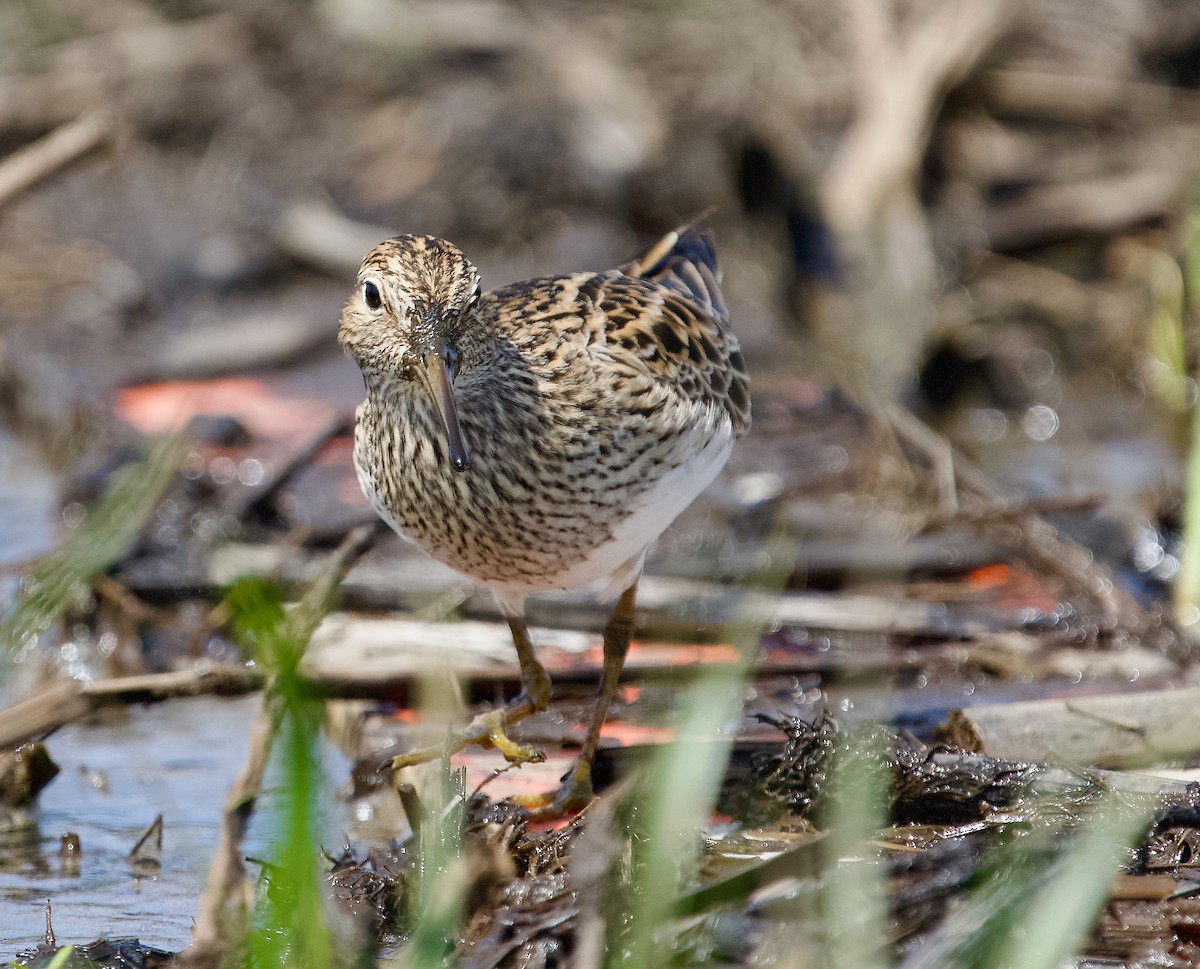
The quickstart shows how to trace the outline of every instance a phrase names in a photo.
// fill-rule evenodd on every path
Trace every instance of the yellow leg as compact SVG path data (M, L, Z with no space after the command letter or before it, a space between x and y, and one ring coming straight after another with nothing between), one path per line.
M592 720L580 754L571 771L557 790L542 795L516 796L513 800L524 807L531 818L553 817L584 806L594 798L591 777L592 763L599 745L600 733L617 689L635 626L636 581L621 594L603 632L603 671Z
M473 744L499 750L511 764L544 761L544 754L536 748L514 742L504 732L509 725L547 708L552 684L547 673L537 658L523 618L510 618L509 622L520 665L522 689L518 696L501 708L480 714L462 729L451 736L446 744L421 748L393 758L393 771L457 752Z

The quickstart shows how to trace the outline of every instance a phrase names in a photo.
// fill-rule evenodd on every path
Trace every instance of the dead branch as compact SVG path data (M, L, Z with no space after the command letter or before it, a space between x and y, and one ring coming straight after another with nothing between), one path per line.
M1036 514L1027 512L1010 518L979 522L980 528L991 538L1000 543L1017 543L1020 552L1032 566L1083 591L1099 608L1102 618L1101 633L1121 632L1136 639L1152 641L1154 632L1163 630L1163 619L1147 612L1121 583L1117 581L1108 567L1097 560L1090 550L1062 535L1048 521ZM955 465L960 495L993 506L1003 503L1003 495L986 475L960 456Z
M204 670L191 670L105 679L86 683L73 680L64 681L26 697L0 710L0 749L6 749L29 739L44 738L63 726L83 718L106 706L157 702L173 698L206 695L236 695L259 689L264 681L261 671L243 666L215 666Z
M297 260L338 275L356 272L361 262L363 254L385 239L395 234L393 230L351 220L323 202L295 203L283 211L271 227L271 233L281 250Z
M1200 688L1136 693L981 705L952 711L939 729L940 740L995 757L1025 761L1118 767L1143 765L1194 753L1200 746Z
M930 16L901 39L896 41L896 24L887 22L884 5L874 0L857 0L849 5L856 38L855 51L858 113L830 169L825 188L825 209L831 224L844 234L855 235L865 231L887 196L899 186L911 187L940 97L946 89L965 76L1009 25L1009 5L995 2L955 2L934 6Z
M95 708L92 702L82 691L82 684L72 680L54 684L10 705L0 712L0 749L7 749L32 738L42 738L65 724L81 718L92 712Z
M114 122L110 114L102 111L85 115L60 127L53 132L10 155L0 162L0 208L41 182L108 143L113 138Z
M1048 120L1056 123L1110 121L1126 118L1189 121L1200 121L1200 95L1196 91L1125 79L1067 73L1057 73L1009 68L992 70L983 75L981 86L986 105L995 115L1038 120Z
M290 456L262 483L239 494L233 512L240 521L253 512L261 509L297 474L309 466L331 439L353 432L354 423L352 415L343 415L334 419L317 433L303 446Z
M185 79L193 73L227 68L243 56L245 28L241 18L223 12L178 23L144 24L122 28L96 36L68 41L47 49L45 73L0 76L0 129L43 130L49 124L61 123L92 110L118 96L123 108L132 116L161 110L162 101L176 96Z
M178 957L181 967L215 967L221 965L243 936L248 925L252 902L252 886L245 876L241 852L241 845L258 796L278 725L278 715L270 694L264 694L262 707L252 727L247 757L226 798L218 843L193 931L193 944ZM370 547L379 532L375 525L356 528L326 561L322 570L287 617L290 635L299 643L306 645L317 625L328 610L338 588L349 570Z
M1115 578L1109 568L1096 560L1088 549L1065 537L1031 508L996 517L986 513L977 519L977 524L987 537L1001 545L1017 545L1020 553L1036 568L1066 582L1070 587L1080 589L1096 603L1103 618L1101 634L1121 631L1136 637L1145 637L1162 628L1162 618L1151 616ZM1011 506L989 477L959 454L953 454L953 466L958 495L964 511L969 515L982 504L985 510ZM888 409L877 413L875 420L891 424L900 439L908 441L919 450L929 446L929 437L924 434L914 435L912 419L896 419L899 409Z
M1036 186L1008 201L993 203L985 212L984 229L991 247L1000 250L1020 248L1082 234L1107 234L1165 215L1170 211L1184 184L1186 173L1181 166L1163 169L1144 169L1075 183Z
M988 624L967 614L956 615L939 605L868 594L788 593L763 597L754 607L764 623L858 633L867 632L966 638L989 630ZM648 635L697 636L696 616L703 615L706 628L716 631L740 614L747 597L756 593L702 581L645 575L639 586L639 627ZM422 558L382 564L368 563L348 575L344 590L347 600L365 607L402 609L415 612L431 599L464 585L459 576ZM306 582L315 563L298 555L286 560L278 549L230 545L214 555L209 581L219 585L236 575L278 569L282 580L289 583ZM587 591L573 590L542 594L528 603L530 623L568 628L601 629L608 610ZM475 588L463 599L462 612L468 618L501 618L492 593Z
M241 846L262 782L275 730L274 718L264 702L251 728L246 759L226 798L217 845L193 929L193 944L177 956L177 965L194 969L220 966L232 947L242 938L248 926L253 897L252 884L246 879L241 852Z

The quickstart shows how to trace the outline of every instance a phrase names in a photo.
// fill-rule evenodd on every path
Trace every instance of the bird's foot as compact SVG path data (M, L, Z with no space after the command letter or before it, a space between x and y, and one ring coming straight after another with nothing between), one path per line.
M575 764L558 789L534 795L515 795L511 798L512 802L523 808L528 819L533 820L544 820L558 818L565 814L580 810L588 805L595 798L591 778L591 764L581 757Z
M544 752L535 747L518 743L507 736L505 729L515 721L529 714L530 701L519 697L504 707L479 714L466 726L452 735L445 745L437 745L420 748L393 758L392 766L394 771L451 755L473 745L499 750L510 764L539 763L545 760Z

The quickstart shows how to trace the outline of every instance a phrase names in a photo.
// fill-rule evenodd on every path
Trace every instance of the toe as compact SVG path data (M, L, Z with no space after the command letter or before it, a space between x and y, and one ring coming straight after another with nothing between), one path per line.
M587 806L595 797L591 781L590 766L582 761L577 763L564 783L556 790L534 795L514 795L511 800L524 809L526 816L531 820L545 820L555 818L578 811Z

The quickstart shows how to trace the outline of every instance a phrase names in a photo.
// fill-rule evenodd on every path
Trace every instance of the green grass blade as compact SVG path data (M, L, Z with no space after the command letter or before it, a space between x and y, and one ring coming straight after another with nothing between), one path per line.
M337 964L325 910L325 891L316 850L321 838L320 792L326 787L318 749L322 704L310 697L297 669L307 644L308 625L294 623L292 614L284 610L284 592L268 579L248 578L232 585L226 597L234 630L271 677L267 699L276 721L276 739L271 752L279 770L280 784L270 808L275 812L278 832L269 854L269 866L265 874L266 892L255 912L248 950L256 969L272 967L326 967ZM323 596L310 590L304 598Z
M821 900L825 926L828 933L828 946L822 963L837 969L865 969L885 965L888 909L885 868L880 848L871 841L886 825L889 774L886 761L888 739L884 733L868 726L860 730L832 764L829 792L820 811L828 836L822 844L826 854L828 881Z
M1048 830L1024 835L1021 841L1003 846L994 854L984 881L970 896L960 901L934 934L902 963L900 969L1056 969L1080 947L1106 898L1112 876L1120 869L1127 848L1138 840L1147 825L1148 809L1131 804L1119 795L1108 794L1100 798L1090 817L1079 827L1062 851L1056 851L1062 831Z
M1092 925L1107 896L1111 880L1125 860L1126 849L1138 839L1147 824L1145 812L1130 805L1115 795L1109 795L1101 801L1083 829L1079 831L1066 851L1052 867L1048 878L1033 898L1018 932L1012 933L991 966L1027 969L1057 969L1080 945Z
M35 562L13 609L0 623L0 649L18 663L34 647L39 636L65 611L88 594L90 579L117 563L135 539L158 502L180 461L183 447L179 438L168 438L155 443L144 460L126 465L113 473L103 498L76 529L67 533L58 547Z
M700 843L697 835L710 820L731 751L741 706L743 684L757 656L762 615L770 614L762 592L745 595L727 633L740 658L732 667L704 669L686 689L686 699L675 718L675 741L658 749L647 773L653 784L636 811L639 818L633 844L637 860L634 867L636 883L625 914L629 929L619 944L610 939L608 963L627 969L645 969L662 964L669 955L658 932L675 912L682 872L694 864ZM756 587L779 588L792 565L779 560Z

